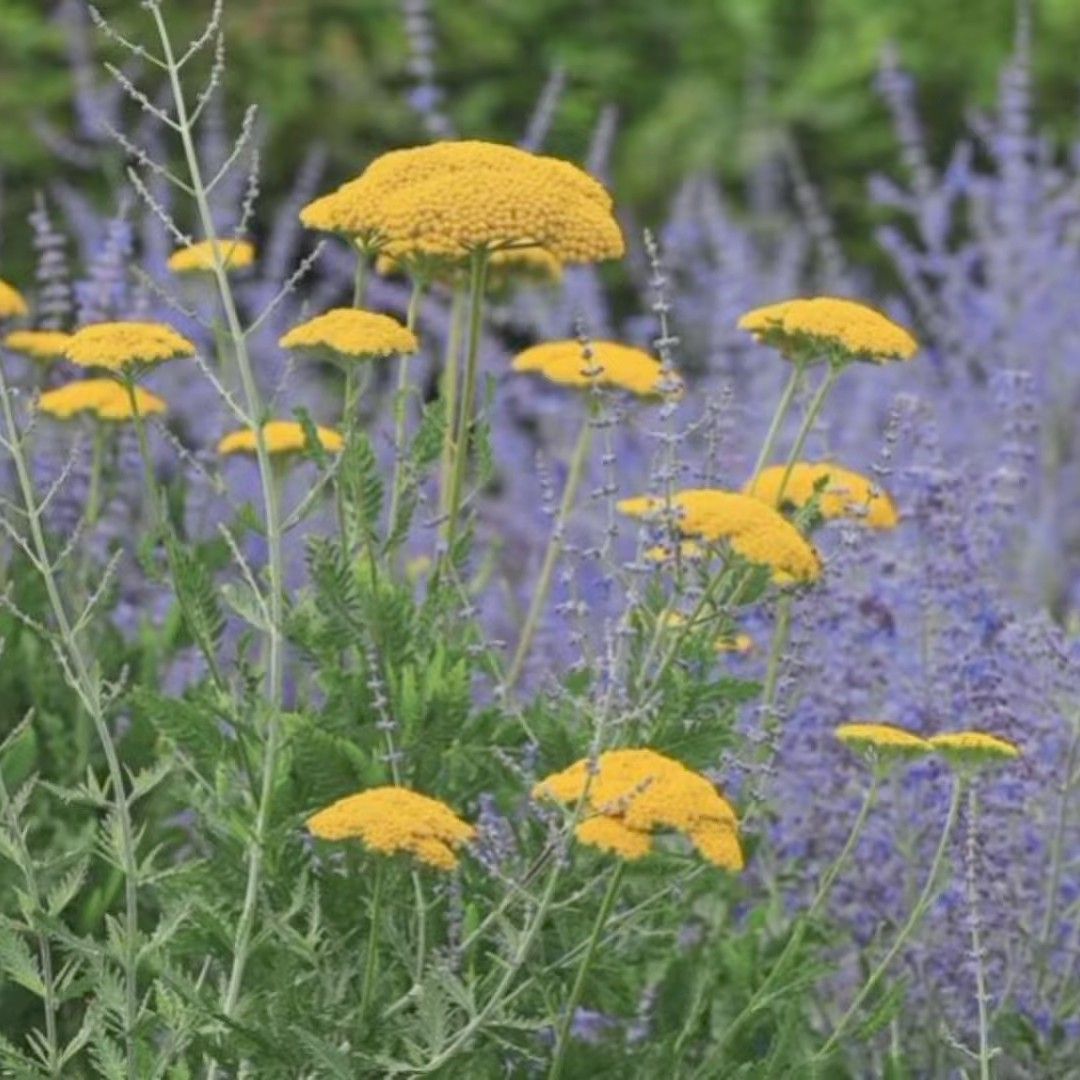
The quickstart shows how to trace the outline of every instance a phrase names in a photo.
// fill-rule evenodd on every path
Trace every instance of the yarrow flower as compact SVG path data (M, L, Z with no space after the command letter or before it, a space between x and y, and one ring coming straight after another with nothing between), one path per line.
M806 360L826 354L839 353L845 359L880 363L890 360L909 360L918 350L918 343L908 331L871 307L851 300L828 297L818 297L810 299L794 299L751 310L738 319L739 328L751 332L757 340L774 347L790 358Z
M262 428L267 451L272 455L284 455L301 452L309 447L305 427L298 422L277 420L267 422ZM229 433L220 440L217 447L218 453L224 456L241 453L257 454L257 439L254 429L246 428ZM343 449L344 441L340 433L330 428L317 426L315 430L322 449L328 452L337 453Z
M457 851L476 836L475 828L459 817L443 802L402 787L383 786L342 798L308 818L307 825L313 835L324 840L360 839L367 848L384 855L404 853L438 870L451 871L458 865Z
M588 262L620 257L624 250L621 232L611 213L611 197L598 182L570 163L530 153L519 148L475 141L446 142L388 153L375 160L361 176L302 209L301 220L307 227L346 234L364 250L387 246L395 260L417 256L458 259L478 250L492 252L511 247L541 247L560 262Z
M816 550L786 518L758 499L743 494L716 489L689 489L672 494L670 509L681 532L705 541L727 541L735 552L751 562L768 566L774 570L774 579L780 583L814 581L821 575L821 562ZM643 496L620 501L616 509L634 518L659 519L668 511L666 499L654 496Z
M342 359L359 360L418 352L419 344L415 334L391 316L372 312L348 308L339 308L327 312L293 328L280 339L279 346L316 358L332 360Z
M841 725L835 728L834 734L839 741L856 750L872 752L877 755L888 756L910 756L928 753L933 749L929 741L913 733L892 725L877 723L856 722Z
M51 361L64 357L72 335L61 331L39 330L23 330L10 332L4 339L3 344L6 349L39 361Z
M4 320L26 316L29 312L27 304L21 293L6 282L0 279L0 320Z
M706 859L723 868L738 872L744 865L735 811L708 779L679 762L647 747L603 752L595 762L583 758L562 771L546 777L533 787L533 797L541 797L565 804L576 804L587 790L586 816L575 829L578 840L633 860L644 856L651 850L650 835L658 831L676 831L686 836Z
M587 388L595 385L625 390L642 397L650 397L681 392L683 383L676 376L665 372L657 359L640 349L610 341L589 342L589 356L585 356L580 340L562 340L536 345L521 352L512 360L512 369L517 372L536 373L558 384L579 388Z
M132 419L136 416L127 388L111 378L91 378L70 383L42 394L38 401L38 407L42 412L59 419L66 420L83 413L91 413L99 419L107 421L123 421ZM162 399L137 386L134 390L135 396L135 407L141 416L164 413L168 407Z
M129 322L106 322L89 325L73 334L66 351L66 358L81 366L94 367L127 374L140 368L173 359L193 356L196 350L194 345L170 326L159 323Z
M167 263L168 269L175 274L209 273L215 270L215 244L219 255L219 259L225 270L239 270L251 267L255 260L255 248L249 241L239 239L213 241L207 240L178 249L170 256Z
M541 284L556 283L563 278L563 264L550 253L540 248L532 247L491 252L488 264L488 280L496 287L527 281ZM414 274L429 280L452 282L461 279L463 267L462 261L426 257L409 249L408 245L387 244L376 262L376 272L386 275L402 272ZM394 253L400 247L400 255Z
M743 488L744 492L778 508L778 503L787 503L797 508L805 506L818 493L818 510L825 519L855 518L872 528L886 530L895 528L900 518L892 498L869 478L831 463L795 462L785 484L786 465L769 466ZM782 483L783 487L782 499L778 499Z
M1019 748L1011 742L997 736L977 731L965 731L942 733L930 737L929 742L932 748L942 754L951 764L959 766L977 766L1004 762L1018 758L1020 754Z

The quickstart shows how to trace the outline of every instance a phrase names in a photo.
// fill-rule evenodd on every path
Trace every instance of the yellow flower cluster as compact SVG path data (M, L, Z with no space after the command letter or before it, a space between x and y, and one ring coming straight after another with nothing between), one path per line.
M10 332L3 341L4 347L11 351L39 361L49 361L59 359L63 357L71 340L71 335L60 331L38 330L23 330Z
M285 455L302 451L308 447L306 432L299 422L277 420L268 422L262 427L268 453L272 455ZM249 427L229 433L220 440L217 449L219 454L226 455L241 453L257 454L257 441L255 431ZM343 449L344 441L339 432L319 425L315 432L323 449L328 452L337 453Z
M24 298L16 289L0 279L0 320L23 317L28 314L28 307Z
M215 270L215 242L207 240L189 245L174 252L167 261L168 269L175 274L209 273ZM216 245L220 262L226 270L239 270L251 267L255 260L255 248L249 241L238 239L216 241Z
M361 176L302 209L301 221L310 228L343 233L368 250L387 246L395 260L417 255L457 260L477 250L493 252L510 247L540 247L560 263L597 261L622 256L624 248L621 232L612 214L610 197L601 185L571 163L537 155L513 147L476 141L445 142L388 153L375 160Z
M533 797L543 797L565 804L576 804L587 790L586 817L577 827L576 835L582 842L613 852L625 859L637 859L650 852L653 832L669 830L684 834L705 858L723 868L738 872L744 865L735 812L708 779L679 762L647 747L604 752L593 764L585 758L539 782L533 789Z
M1012 760L1020 757L1020 750L1015 744L997 736L977 731L960 731L939 734L930 737L929 742L931 746L955 764L964 765L975 765Z
M133 419L135 415L127 388L111 378L91 378L70 383L42 394L37 404L41 411L58 419L68 419L83 413L91 413L99 419L107 421L124 421ZM167 406L162 399L136 386L135 398L137 413L143 416L165 413Z
M683 383L674 375L669 375L670 389L666 388L663 370L659 361L641 349L609 341L590 342L591 357L585 358L581 342L572 339L544 343L529 348L516 355L511 365L515 372L537 373L555 383L578 388L587 388L594 385L625 390L642 397L654 397L664 392L679 393Z
M705 541L726 540L734 551L751 562L771 567L778 583L814 581L821 575L821 561L813 546L781 514L758 499L743 494L715 489L689 489L672 494L671 505L681 532ZM665 499L653 496L642 496L618 502L617 510L634 518L658 518L665 513Z
M796 462L784 484L785 465L768 467L744 487L744 492L774 506L778 506L778 496L783 483L782 502L801 508L814 496L816 486L824 481L825 485L818 498L818 507L823 517L829 519L845 517L857 519L872 528L887 530L897 527L899 517L895 504L889 495L868 478L856 472L828 463Z
M853 301L830 297L817 297L810 299L793 299L752 310L739 318L738 327L752 333L756 339L777 348L786 355L802 357L838 352L846 358L880 363L892 359L908 360L918 351L918 344L909 332L872 307Z
M387 855L404 853L438 870L451 872L458 864L456 851L475 837L475 828L455 814L445 803L402 787L384 786L342 798L308 818L307 825L313 835L324 840L360 839L370 850Z
M916 755L931 752L931 742L901 728L886 724L858 722L840 725L835 730L835 735L842 743L858 750L872 750L886 754Z
M81 366L94 367L120 372L177 358L189 357L195 354L195 346L171 327L160 323L128 322L106 322L90 325L79 330L73 335L66 349L66 358Z
M363 359L415 353L419 347L416 336L393 317L383 314L348 308L339 308L327 312L293 328L280 339L281 347L319 358L334 358Z

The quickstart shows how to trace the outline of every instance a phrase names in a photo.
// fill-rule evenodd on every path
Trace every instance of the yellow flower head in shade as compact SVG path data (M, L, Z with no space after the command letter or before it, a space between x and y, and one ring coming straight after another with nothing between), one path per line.
M6 349L39 361L50 361L62 358L65 354L72 335L60 331L38 330L22 330L9 333L4 339L3 344Z
M671 374L665 386L665 374L659 361L644 351L630 346L608 341L589 342L588 348L591 355L586 357L581 341L571 339L545 343L531 347L518 354L511 363L515 372L536 373L558 384L578 388L587 388L594 385L625 390L642 397L656 397L663 392L678 393L682 388L681 380Z
M836 738L847 746L860 751L869 751L882 756L913 756L927 753L932 750L931 742L906 730L888 724L856 722L840 725L834 731Z
M743 315L738 322L739 328L751 332L757 340L777 348L785 355L806 358L837 351L848 359L880 363L890 360L909 360L918 350L918 343L908 331L871 307L854 301L829 297L818 297L810 299L794 299L755 309Z
M119 372L124 372L173 359L193 356L196 350L193 344L168 325L157 323L129 322L106 322L86 326L73 334L66 351L66 358L81 366L96 367Z
M543 797L565 804L576 804L587 788L587 816L577 830L578 839L628 858L640 858L649 850L642 836L658 831L677 831L687 836L705 858L726 869L742 870L743 860L735 811L707 778L671 758L647 748L606 751L593 764L585 758L539 782L533 789L533 797ZM596 818L610 820L620 827L596 822Z
M0 320L3 320L25 316L29 313L27 304L23 296L13 287L0 279Z
M519 283L551 284L561 282L564 267L553 255L541 248L523 248L497 251L490 255L488 265L488 279L493 287L504 287ZM468 265L461 259L430 258L412 250L407 246L390 243L384 247L375 264L377 272L384 275L407 273L427 279L450 283L462 279ZM401 255L394 254L398 247Z
M461 173L539 174L552 186L594 203L603 210L611 211L611 199L602 185L576 166L561 160L532 154L516 147L473 140L439 142L424 146L388 152L375 159L360 176L301 209L301 221L309 228L348 235L364 248L381 247L388 241L404 240L388 228L381 211L386 200L410 187ZM392 253L396 259L409 253L410 245L397 244ZM446 251L430 252L445 255Z
M301 452L308 447L305 429L299 422L278 420L266 422L263 432L267 450L271 455L283 455ZM249 427L232 432L222 438L217 447L218 453L224 456L238 453L257 454L257 441L255 431ZM319 426L315 431L323 450L333 453L341 452L344 444L342 436L335 430Z
M961 731L938 734L930 737L929 742L932 748L943 755L951 764L958 766L977 766L1001 763L1020 757L1020 749L1013 743L1000 737L977 731Z
M671 508L681 532L708 542L726 540L734 551L751 562L772 567L776 582L782 584L813 581L821 575L821 562L813 546L781 514L758 499L743 494L714 489L690 489L673 494ZM662 497L644 496L620 501L617 506L618 511L635 518L658 519L664 515L666 503Z
M892 498L869 478L831 463L796 462L783 488L782 502L800 508L810 502L818 484L825 483L818 498L818 508L824 519L853 518L875 529L888 530L896 527L900 518ZM786 467L779 465L766 468L744 487L744 493L752 495L772 506L776 506Z
M291 329L279 342L281 347L319 358L357 360L415 353L419 347L415 334L391 316L355 309L341 308L329 311Z
M214 248L215 242L207 240L177 250L169 258L167 264L169 270L175 274L209 273L215 270ZM228 239L216 241L221 263L226 270L239 270L251 267L255 260L255 248L249 241L238 239Z
M359 839L370 850L387 855L404 853L438 870L452 871L458 864L456 851L475 837L475 828L460 818L443 802L401 787L383 786L342 798L308 818L307 825L313 835L324 840Z
M127 388L109 378L94 378L72 382L42 394L37 404L41 411L58 419L69 419L81 413L91 413L101 420L120 421L134 419L134 414ZM135 390L136 407L142 416L165 413L167 407L163 400L137 386Z

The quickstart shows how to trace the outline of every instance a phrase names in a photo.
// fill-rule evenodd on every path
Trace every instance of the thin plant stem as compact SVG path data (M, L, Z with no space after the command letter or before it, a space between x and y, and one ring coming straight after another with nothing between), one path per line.
M826 902L837 878L850 859L880 792L882 772L875 763L869 786L842 849L822 877L815 895L806 911L799 919L780 955L761 984L743 1009L727 1027L698 1072L702 1076L712 1075L711 1070L718 1068L721 1056L733 1037L753 1015L772 990L773 986L804 939L806 931Z
M372 997L377 969L378 951L378 944L385 873L384 860L378 857L370 906L370 925L359 1009L361 1022L366 1018Z
M0 397L11 456L25 507L32 546L64 651L70 663L73 688L90 717L105 755L115 807L125 891L125 913L123 945L124 991L124 1041L128 1075L135 1075L134 1030L138 1014L137 969L138 900L137 893L138 872L134 834L119 756L105 717L100 682L75 635L56 578L41 524L41 515L15 420L6 380L0 368Z
M262 775L253 839L247 851L247 877L243 903L234 938L232 964L223 999L221 1012L230 1020L237 1006L253 937L269 826L280 739L279 711L283 686L283 661L284 569L279 501L263 426L264 406L253 372L246 336L231 289L193 135L192 126L170 37L158 4L147 5L154 20L161 44L176 115L175 122L182 146L203 234L211 244L213 269L249 414L255 419L256 452L263 498L268 555L269 597L267 688L268 705ZM217 1062L212 1063L209 1077L217 1076Z
M446 346L443 369L442 384L440 391L444 407L444 433L440 467L439 500L439 516L444 516L448 510L449 489L454 465L455 430L458 381L458 368L462 328L467 292L456 287L451 301L450 324Z
M574 980L559 1029L552 1061L548 1073L548 1080L557 1080L561 1075L574 1015L582 995L587 975L615 901L622 880L625 863L619 862L610 879Z
M965 889L967 896L971 937L971 950L975 973L978 1022L978 1055L980 1080L990 1080L991 1074L990 1064L991 1054L989 1043L988 999L986 987L985 965L981 937L981 922L978 903L977 880L977 832L978 810L977 784L972 782L968 789L967 835L965 849Z
M470 295L469 329L465 361L465 370L461 398L458 407L454 442L455 454L447 507L446 542L448 553L452 548L457 532L468 466L470 435L473 415L482 322L483 300L488 254L481 250L473 253L470 262Z
M842 364L830 360L827 372L810 404L794 443L777 493L776 504L779 506L794 467L800 456L808 436L843 368Z
M106 443L106 430L102 422L95 421L93 425L89 485L84 515L85 527L89 530L96 526L101 510L101 498L102 480Z
M891 964L924 916L932 901L940 872L946 856L949 841L956 823L964 785L964 779L958 774L954 779L952 792L946 817L937 847L923 887L906 921L892 944L865 982L827 1040L810 1060L811 1064L821 1061L834 1050L868 996L872 993Z
M367 280L368 258L367 253L363 250L358 248L356 265L354 273L352 307L358 309L363 308Z
M523 628L503 686L509 691L515 686L521 674L546 603L556 565L564 547L567 524L573 509L592 445L594 411L592 407L585 419L573 452L560 506L546 549L539 576L536 582Z
M805 372L805 363L793 362L791 374L781 396L755 463L750 483L751 488L770 457L783 424L792 404Z
M398 381L394 399L394 413L395 423L394 446L395 461L388 521L388 535L394 534L404 482L405 472L407 405L408 401L410 357L402 354L398 359ZM425 287L425 281L419 276L414 279L407 310L406 325L410 331L415 329L419 307Z

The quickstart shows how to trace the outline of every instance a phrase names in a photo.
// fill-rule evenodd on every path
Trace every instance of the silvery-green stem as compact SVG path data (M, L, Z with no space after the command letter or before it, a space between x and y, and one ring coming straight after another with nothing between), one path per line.
M763 443L760 450L751 477L751 487L767 463L774 447L775 443L798 389L805 371L805 364L793 362L792 371L774 413Z
M443 517L447 512L454 457L459 354L466 293L460 288L455 288L451 304L450 325L445 352L441 392L444 410L444 433L440 467L439 500L439 514Z
M410 357L402 354L398 359L398 379L394 402L395 429L394 442L395 462L388 522L388 535L392 535L395 529L404 480L405 471L407 406ZM417 276L414 280L407 311L406 326L411 331L415 329L419 307L425 285L424 280Z
M374 879L373 891L370 907L370 928L368 936L367 951L359 1008L359 1014L361 1022L365 1019L370 1003L377 969L379 925L381 917L382 895L384 886L385 870L384 859L376 856L377 862Z
M977 785L972 781L968 790L968 814L965 853L965 888L969 910L972 958L975 970L978 1025L978 1055L980 1080L991 1080L990 1060L988 1007L984 960L981 938L981 922L978 903L977 876L977 818L978 812Z

